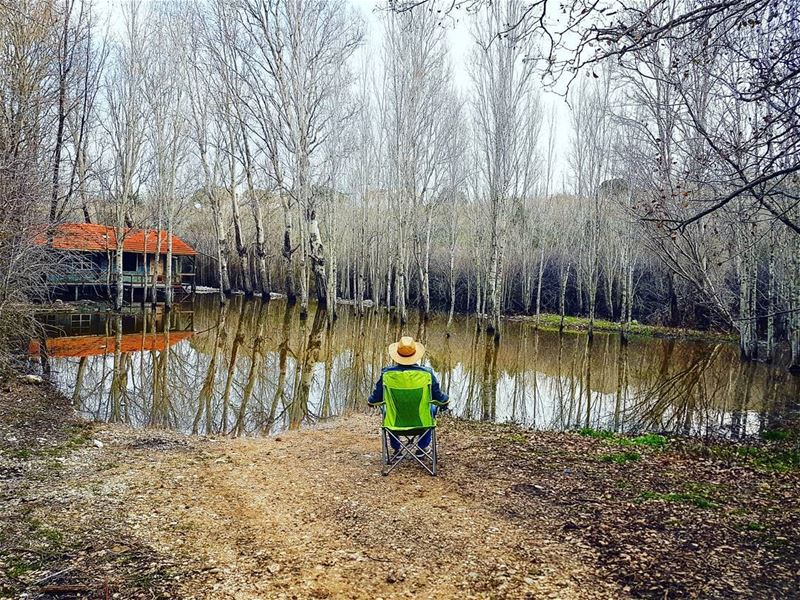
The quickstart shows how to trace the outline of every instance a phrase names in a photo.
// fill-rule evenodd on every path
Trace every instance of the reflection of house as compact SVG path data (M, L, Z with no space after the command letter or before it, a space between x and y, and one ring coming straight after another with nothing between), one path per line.
M58 273L49 276L48 283L54 287L64 287L75 286L76 296L78 286L114 284L116 280L114 271L117 243L116 228L104 225L75 223L57 225L51 236L41 235L36 239L39 244L51 244L54 249L64 253L64 268ZM124 228L122 236L122 279L127 288L140 288L151 283L154 274L160 287L169 284L176 286L192 283L194 275L194 258L197 252L177 236L172 235L172 282L165 282L166 268L166 257L169 239L167 232L163 231ZM160 240L160 256L156 258Z
M134 352L161 351L193 336L193 313L185 311L173 311L168 313L156 313L148 315L141 313L111 317L106 313L51 313L37 316L47 335L46 348L49 357L75 357L96 356L114 353L118 344L121 353ZM32 340L29 344L28 351L31 356L39 356L41 349L40 341ZM168 331L164 331L165 323L164 319L168 319L167 327ZM120 330L121 335L115 335L115 330Z
M141 333L125 334L117 338L113 336L87 336L52 338L45 341L48 357L77 357L96 356L110 354L116 352L116 345L119 340L119 349L121 353L156 351L162 351L175 344L192 336L194 332L186 332L150 333ZM36 357L40 354L40 343L32 340L29 345L29 354Z

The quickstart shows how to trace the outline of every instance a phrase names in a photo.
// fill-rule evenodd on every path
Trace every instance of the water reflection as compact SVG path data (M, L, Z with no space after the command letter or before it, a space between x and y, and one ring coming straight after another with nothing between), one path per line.
M168 313L147 311L131 315L69 314L43 316L48 334L45 353L40 342L31 342L31 359L41 365L81 411L94 419L129 423L141 427L166 427L199 434L260 435L300 427L365 407L365 400L386 359L386 346L404 331L381 310L372 310L359 317L344 306L333 324L320 310L303 320L296 309L276 300L267 304L236 297L222 309L213 297L199 297L191 306L180 306ZM778 426L780 420L796 412L800 381L777 366L739 362L736 345L693 341L635 339L623 346L614 335L595 334L593 341L583 334L539 331L524 323L506 323L500 339L488 334L471 318L457 318L446 333L446 317L433 316L430 320L413 322L405 329L427 343L429 361L452 400L455 414L469 419L519 422L538 429L602 428L617 431L665 431L694 435L718 434L740 437Z

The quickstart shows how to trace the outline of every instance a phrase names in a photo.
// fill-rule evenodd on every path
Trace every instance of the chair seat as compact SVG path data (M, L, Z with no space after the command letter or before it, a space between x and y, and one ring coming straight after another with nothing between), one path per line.
M409 436L414 435L421 435L432 429L436 427L435 421L432 427L383 427L391 432Z

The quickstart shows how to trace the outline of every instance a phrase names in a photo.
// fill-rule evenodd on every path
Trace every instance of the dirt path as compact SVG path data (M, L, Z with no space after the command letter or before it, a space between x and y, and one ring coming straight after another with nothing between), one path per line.
M531 432L507 426L442 419L440 477L432 478L413 465L404 465L382 478L376 417L355 415L321 427L264 439L202 438L155 430L136 431L122 426L85 423L71 415L69 401L46 387L0 381L0 598L168 599L353 598L775 598L800 596L800 452L797 435L789 432L751 446L735 443L704 445L689 439L644 436L640 439L588 431L583 434Z
M591 565L582 561L576 549L557 542L528 523L510 521L497 512L495 499L506 491L470 475L468 465L455 458L470 442L454 432L444 436L441 476L433 478L410 465L403 465L388 477L380 477L379 442L374 418L355 415L328 428L286 433L279 438L200 443L189 456L183 446L153 454L151 445L133 452L124 439L109 438L108 453L120 463L104 476L107 485L126 494L129 519L162 554L191 556L188 566L193 575L180 586L181 595L188 598L373 598L538 597L567 598L621 597L621 590L599 581Z

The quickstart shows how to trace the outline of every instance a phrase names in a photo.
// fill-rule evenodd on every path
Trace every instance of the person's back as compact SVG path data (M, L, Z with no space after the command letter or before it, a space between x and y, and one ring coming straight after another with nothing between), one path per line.
M432 369L419 365L426 350L424 346L410 337L404 336L397 342L390 345L388 349L388 353L394 364L383 369L374 389L368 400L369 405L382 405L384 400L384 375L389 372L414 370L429 373L431 381L431 400L442 406L443 411L447 409L448 397L441 389L438 381ZM427 433L420 440L418 445L422 450L430 444L431 434ZM431 404L431 416L436 417L439 406ZM399 449L399 443L392 439L390 444L396 453Z

